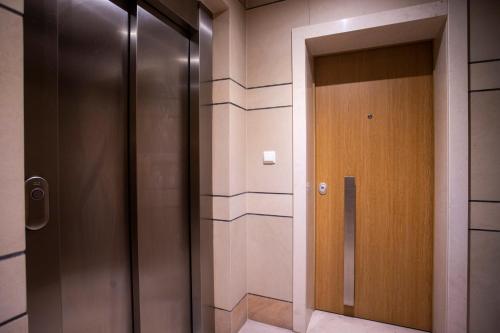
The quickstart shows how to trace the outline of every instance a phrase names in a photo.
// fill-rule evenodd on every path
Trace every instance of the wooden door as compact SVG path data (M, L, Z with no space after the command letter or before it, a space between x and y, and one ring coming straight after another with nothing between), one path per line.
M315 60L316 96L316 185L323 181L328 184L327 195L316 195L316 309L425 330L431 330L432 296L433 191L433 119L432 72L433 68L432 45L429 41L414 44L367 50L319 57ZM344 181L345 176L354 176L356 185L354 307L344 307Z

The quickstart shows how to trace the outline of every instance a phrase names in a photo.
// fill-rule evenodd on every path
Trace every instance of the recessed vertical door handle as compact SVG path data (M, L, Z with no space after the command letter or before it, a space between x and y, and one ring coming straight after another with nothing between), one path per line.
M26 219L25 225L28 230L39 230L46 226L49 221L49 187L48 183L44 178L37 176L33 176L25 181L25 191Z
M344 305L354 307L355 283L355 235L356 213L356 190L355 177L347 176L344 179Z

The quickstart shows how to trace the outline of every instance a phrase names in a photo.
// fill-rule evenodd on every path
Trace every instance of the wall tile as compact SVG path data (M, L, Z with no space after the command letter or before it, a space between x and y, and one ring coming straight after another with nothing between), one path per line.
M310 20L311 24L315 24L330 21L369 14L377 12L406 7L421 4L427 2L432 2L436 0L379 0L375 1L357 0L309 0L310 12Z
M474 61L494 59L500 58L500 44L498 41L498 31L500 31L500 20L498 19L500 15L500 1L484 0L470 0L469 10L470 20L469 30L470 32L470 61Z
M242 217L232 222L224 222L214 221L214 228L213 232L214 238L214 293L215 307L226 310L231 311L246 294L247 273L246 262L246 217Z
M25 259L25 255L21 255L0 261L0 322L3 322L23 313L26 312L26 280Z
M308 9L306 0L286 0L288 1L279 2L266 6L246 11L247 28L247 87L251 87L281 83L291 83L291 32L292 28L308 24Z
M292 328L292 315L293 311L292 307L292 303L256 295L248 294L248 318L252 320L291 330Z
M22 17L0 8L0 157L0 180L2 184L0 188L0 214L2 223L0 225L0 256L10 253L23 250L25 246L24 235L24 157L23 118L23 57L22 34Z
M230 166L229 181L229 192L232 194L238 194L246 191L246 144L247 140L246 133L246 124L247 112L237 107L230 105L229 143L230 147L229 152L229 162Z
M483 333L496 332L500 326L500 318L499 314L500 304L500 286L498 278L500 275L500 233L496 232L471 231L470 260L470 333Z
M230 159L230 144L229 137L230 115L230 105L215 105L213 108L212 124L213 128L212 133L212 176L213 180L212 185L213 194L226 195L230 194L229 186Z
M470 67L470 89L473 90L500 88L500 61L493 61L495 62L490 62L471 64Z
M224 80L213 81L213 103L220 103L231 102L246 109L246 89L229 79Z
M7 7L19 12L23 13L24 11L24 0L0 0L0 4L7 6Z
M490 202L470 202L470 220L471 228L492 230L496 230L500 231L500 203Z
M228 78L230 73L229 62L230 53L229 50L229 12L230 11L226 10L215 17L213 21L213 40L212 44L213 48L213 62L212 75L214 79Z
M226 0L229 6L230 16L230 29L229 33L230 37L230 77L245 85L246 83L246 35L245 12L242 4L237 0Z
M285 106L292 106L292 84L285 84L287 85L282 85L266 87L249 89L247 91L247 105L248 109L253 109L270 107Z
M471 194L470 196L472 200L491 200L496 201L500 200L500 130L500 111L498 107L500 104L500 91L483 92L471 93L470 125L471 131Z
M287 218L250 215L247 218L247 237L248 247L247 252L248 274L248 292L254 294L273 298L286 301L292 301L292 218Z
M232 311L228 311L217 309L215 309L215 333L237 333L241 328L247 320L247 297L245 296L236 306Z
M248 213L259 214L277 215L284 216L293 216L293 196L290 194L277 194L255 193L247 193L247 209Z
M0 327L0 333L28 333L28 320L27 316L24 316L9 323L7 324Z
M247 203L246 194L243 194L230 197L213 197L213 213L214 219L221 220L232 220L243 215L247 213Z
M247 112L247 188L249 192L255 192L292 193L292 107L283 108L269 109ZM277 162L275 165L263 165L262 155L264 150L276 150Z

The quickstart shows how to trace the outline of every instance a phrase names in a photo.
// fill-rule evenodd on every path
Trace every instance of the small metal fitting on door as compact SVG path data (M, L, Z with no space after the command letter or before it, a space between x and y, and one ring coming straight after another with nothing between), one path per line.
M318 187L318 192L319 190L320 195L326 195L327 193L328 186L325 182L321 182Z

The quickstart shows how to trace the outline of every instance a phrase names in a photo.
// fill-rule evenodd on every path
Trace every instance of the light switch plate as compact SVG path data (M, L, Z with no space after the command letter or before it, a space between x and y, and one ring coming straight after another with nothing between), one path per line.
M266 165L272 165L276 164L276 152L274 151L264 151L263 154L263 163Z

